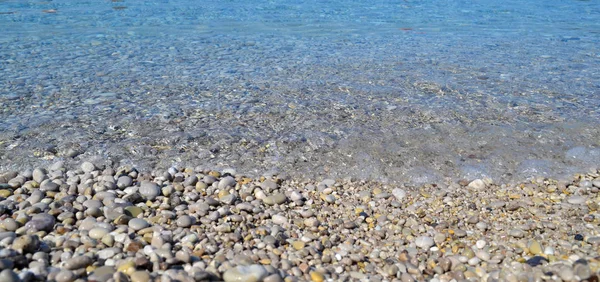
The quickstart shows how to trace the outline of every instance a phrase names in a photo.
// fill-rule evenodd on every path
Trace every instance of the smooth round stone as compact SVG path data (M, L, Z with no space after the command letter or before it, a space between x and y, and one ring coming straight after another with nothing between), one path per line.
M90 162L84 162L81 164L81 168L84 172L88 173L93 171L97 169L96 168L94 164Z
M149 227L150 225L146 220L137 218L133 218L128 222L128 226L136 231Z
M71 282L75 280L76 278L75 274L72 271L68 270L62 270L57 274L56 275L55 280L58 282Z
M507 233L511 236L517 238L522 238L525 234L523 230L519 229L512 229Z
M115 272L115 268L111 266L103 266L95 269L89 276L89 281L94 281L103 282L107 281L112 278L112 277Z
M116 184L118 188L123 189L131 186L133 182L132 178L130 176L124 175L125 176L121 176L117 179L117 183Z
M64 263L63 267L66 269L70 270L74 270L84 268L90 265L94 262L92 258L88 256L77 256L69 259Z
M194 220L191 216L187 215L183 215L179 217L176 222L177 224L177 226L185 228L190 227L194 222Z
M538 241L535 240L531 240L528 245L529 250L531 254L536 255L540 255L543 253L543 249L541 245Z
M146 271L134 271L130 276L131 282L146 282L150 281L151 277L149 273Z
M287 223L288 220L287 217L286 217L282 215L276 214L271 217L273 223L278 225L282 225L286 223Z
M28 230L46 231L48 232L52 231L53 228L56 220L53 216L46 213L42 213L40 214L36 214L32 216L31 220L26 223L25 226Z
M330 187L334 185L336 181L333 179L324 179L321 183L327 187Z
M5 282L20 282L21 280L19 277L13 270L9 269L6 269L0 272L0 281Z
M468 184L468 187L478 190L481 190L485 188L486 186L485 182L483 180L479 179L476 179L472 181Z
M586 198L581 196L576 195L576 196L569 197L567 200L568 203L573 204L585 204L586 200Z
M40 242L37 236L29 235L24 235L15 239L12 244L12 248L16 250L22 250L24 254L25 253L32 253L36 251L39 247L40 246Z
M266 191L272 191L278 188L278 184L275 182L271 180L266 180L260 184L261 188L262 188Z
M14 219L9 217L10 218L7 218L2 222L1 227L8 231L14 231L18 229L19 228L19 224Z
M303 197L299 192L295 191L293 191L290 195L290 199L293 201L298 201L303 199Z
M99 200L86 200L82 205L88 209L93 208L101 208L103 207L103 203Z
M258 265L254 264L254 265L245 266L241 265L228 269L223 275L223 280L226 282L255 282L262 281L269 274L266 270L262 265Z
M32 173L32 177L35 182L40 183L46 179L46 171L43 169L39 168L35 168Z
M139 191L142 196L149 200L154 200L162 192L159 186L155 183L148 181L143 181L140 186L140 187Z
M431 238L427 236L420 236L416 238L415 243L417 247L427 250L428 249L434 245L434 240Z
M593 186L596 187L600 188L600 179L596 179L598 180L593 180L592 183Z
M40 185L40 190L45 191L50 191L54 192L58 191L60 186L56 183L49 180L44 180Z
M227 176L220 180L218 184L218 189L223 190L221 189L225 189L229 187L234 187L236 184L236 182L234 178L230 176Z
M396 199L398 201L402 201L402 199L406 197L406 192L405 190L398 188L396 188L392 190L392 194Z
M278 193L267 197L263 199L263 202L268 205L282 204L286 202L287 201L287 197L282 193Z
M89 237L93 239L99 240L100 239L110 232L108 229L100 227L95 227L97 228L91 228L93 229L89 230Z

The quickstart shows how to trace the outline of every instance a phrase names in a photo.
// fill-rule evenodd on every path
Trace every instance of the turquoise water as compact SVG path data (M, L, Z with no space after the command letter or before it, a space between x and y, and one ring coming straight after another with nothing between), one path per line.
M0 1L0 169L29 166L61 159L75 162L95 157L102 161L146 167L197 164L220 167L233 167L245 173L283 172L305 176L349 176L399 182L433 182L448 179L488 176L498 180L539 175L556 177L598 166L600 162L600 3L590 1L334 1L124 1Z

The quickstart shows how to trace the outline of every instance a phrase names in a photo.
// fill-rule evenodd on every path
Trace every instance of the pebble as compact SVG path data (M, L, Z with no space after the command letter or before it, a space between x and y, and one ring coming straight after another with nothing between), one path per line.
M81 164L81 168L84 172L89 173L95 170L96 170L96 166L93 163L89 162L84 162Z
M146 220L137 218L134 218L130 220L129 219L128 226L131 228L136 231L149 227L150 225Z
M111 231L108 230L108 229L100 227L97 227L90 229L88 235L89 233L90 238L98 240L102 238Z
M149 273L146 271L142 270L138 270L131 273L130 276L131 282L149 282L151 279L150 273Z
M406 196L406 191L402 189L398 188L396 188L392 190L392 194L396 199L398 201L402 201Z
M20 250L24 253L32 253L36 251L39 247L40 246L40 242L37 236L33 235L24 235L15 239L12 245L12 248L16 250Z
M433 246L434 245L434 241L431 237L425 236L420 236L416 238L415 243L417 247L427 250Z
M19 277L13 270L9 269L5 269L0 272L0 281L5 282L20 282L21 280Z
M232 187L236 185L236 182L234 178L230 176L227 176L220 180L218 184L218 189L222 190L227 188Z
M287 198L285 194L281 193L277 193L277 194L269 196L263 199L263 202L267 205L273 205L277 204L277 205L285 203L287 200Z
M577 204L577 205L581 204L585 204L586 200L586 198L581 196L572 196L567 199L567 202L571 204Z
M246 266L242 265L234 267L226 271L223 275L223 280L226 282L257 282L262 281L266 276L267 278L268 273L264 267L261 265L254 264Z
M162 192L159 186L155 183L148 181L143 181L140 186L140 187L139 191L142 196L149 200L154 200Z
M133 180L130 176L124 175L125 176L121 176L117 179L117 183L116 184L119 189L124 189L131 186L133 182Z
M273 223L278 225L282 225L286 224L288 220L287 217L286 217L282 215L276 214L277 215L273 215L272 218Z
M193 225L195 221L194 218L188 215L183 215L179 217L176 222L177 226L185 228L187 228Z
M64 262L64 268L68 270L75 270L79 269L84 268L90 265L94 262L92 258L88 256L76 256L71 258Z
M76 278L75 274L72 271L68 270L60 270L56 275L55 280L58 282L71 282L75 280Z
M484 181L480 179L476 179L472 181L468 184L468 187L478 190L481 190L486 188L486 185Z
M31 218L31 220L26 223L25 227L30 230L44 231L48 232L52 231L53 228L56 220L55 220L54 216L50 215L46 213L43 213L39 214L34 214Z

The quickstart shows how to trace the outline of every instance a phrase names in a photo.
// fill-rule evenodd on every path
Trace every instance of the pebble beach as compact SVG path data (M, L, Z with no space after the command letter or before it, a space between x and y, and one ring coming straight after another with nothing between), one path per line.
M130 281L134 282L157 281L551 281L597 281L600 270L598 212L600 201L600 171L577 174L569 182L538 178L511 185L495 183L490 179L464 179L456 182L418 186L398 186L351 179L298 180L282 174L250 178L229 169L218 171L194 167L140 172L131 167L105 167L88 161L72 168L59 161L49 166L1 173L0 179L0 281Z

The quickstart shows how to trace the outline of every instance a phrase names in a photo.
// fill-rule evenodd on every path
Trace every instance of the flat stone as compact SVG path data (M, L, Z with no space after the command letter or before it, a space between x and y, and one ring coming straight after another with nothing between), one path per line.
M89 275L88 280L93 281L103 282L107 281L112 278L112 277L115 272L115 268L112 266L102 266L97 268Z
M65 262L64 263L63 267L66 269L70 270L74 270L84 268L90 265L94 262L92 258L88 256L77 256L69 259Z
M89 230L89 237L93 239L99 240L103 237L110 232L108 229L100 227L96 227Z
M285 216L278 214L276 214L271 217L273 223L278 225L282 225L288 222L287 216L286 218Z
M146 220L137 218L134 218L130 220L129 219L128 226L136 231L149 227L150 225Z
M575 195L576 196L572 196L567 199L567 202L571 204L585 204L586 200L586 198L581 196Z
M512 229L507 233L511 236L516 238L520 238L524 237L525 234L523 230L516 228L518 229Z
M425 236L420 236L415 239L415 243L417 247L427 250L433 246L434 245L434 241L431 237Z
M262 281L266 276L267 278L268 273L265 268L261 265L254 264L254 265L245 266L243 265L238 266L228 269L223 275L223 280L226 282L255 282Z
M287 201L287 197L282 193L278 193L267 197L263 199L263 202L267 205L283 204L284 203Z
M53 228L56 220L53 216L46 213L43 213L39 214L34 214L31 219L31 220L26 223L25 227L30 230L44 231L48 232L52 231Z

